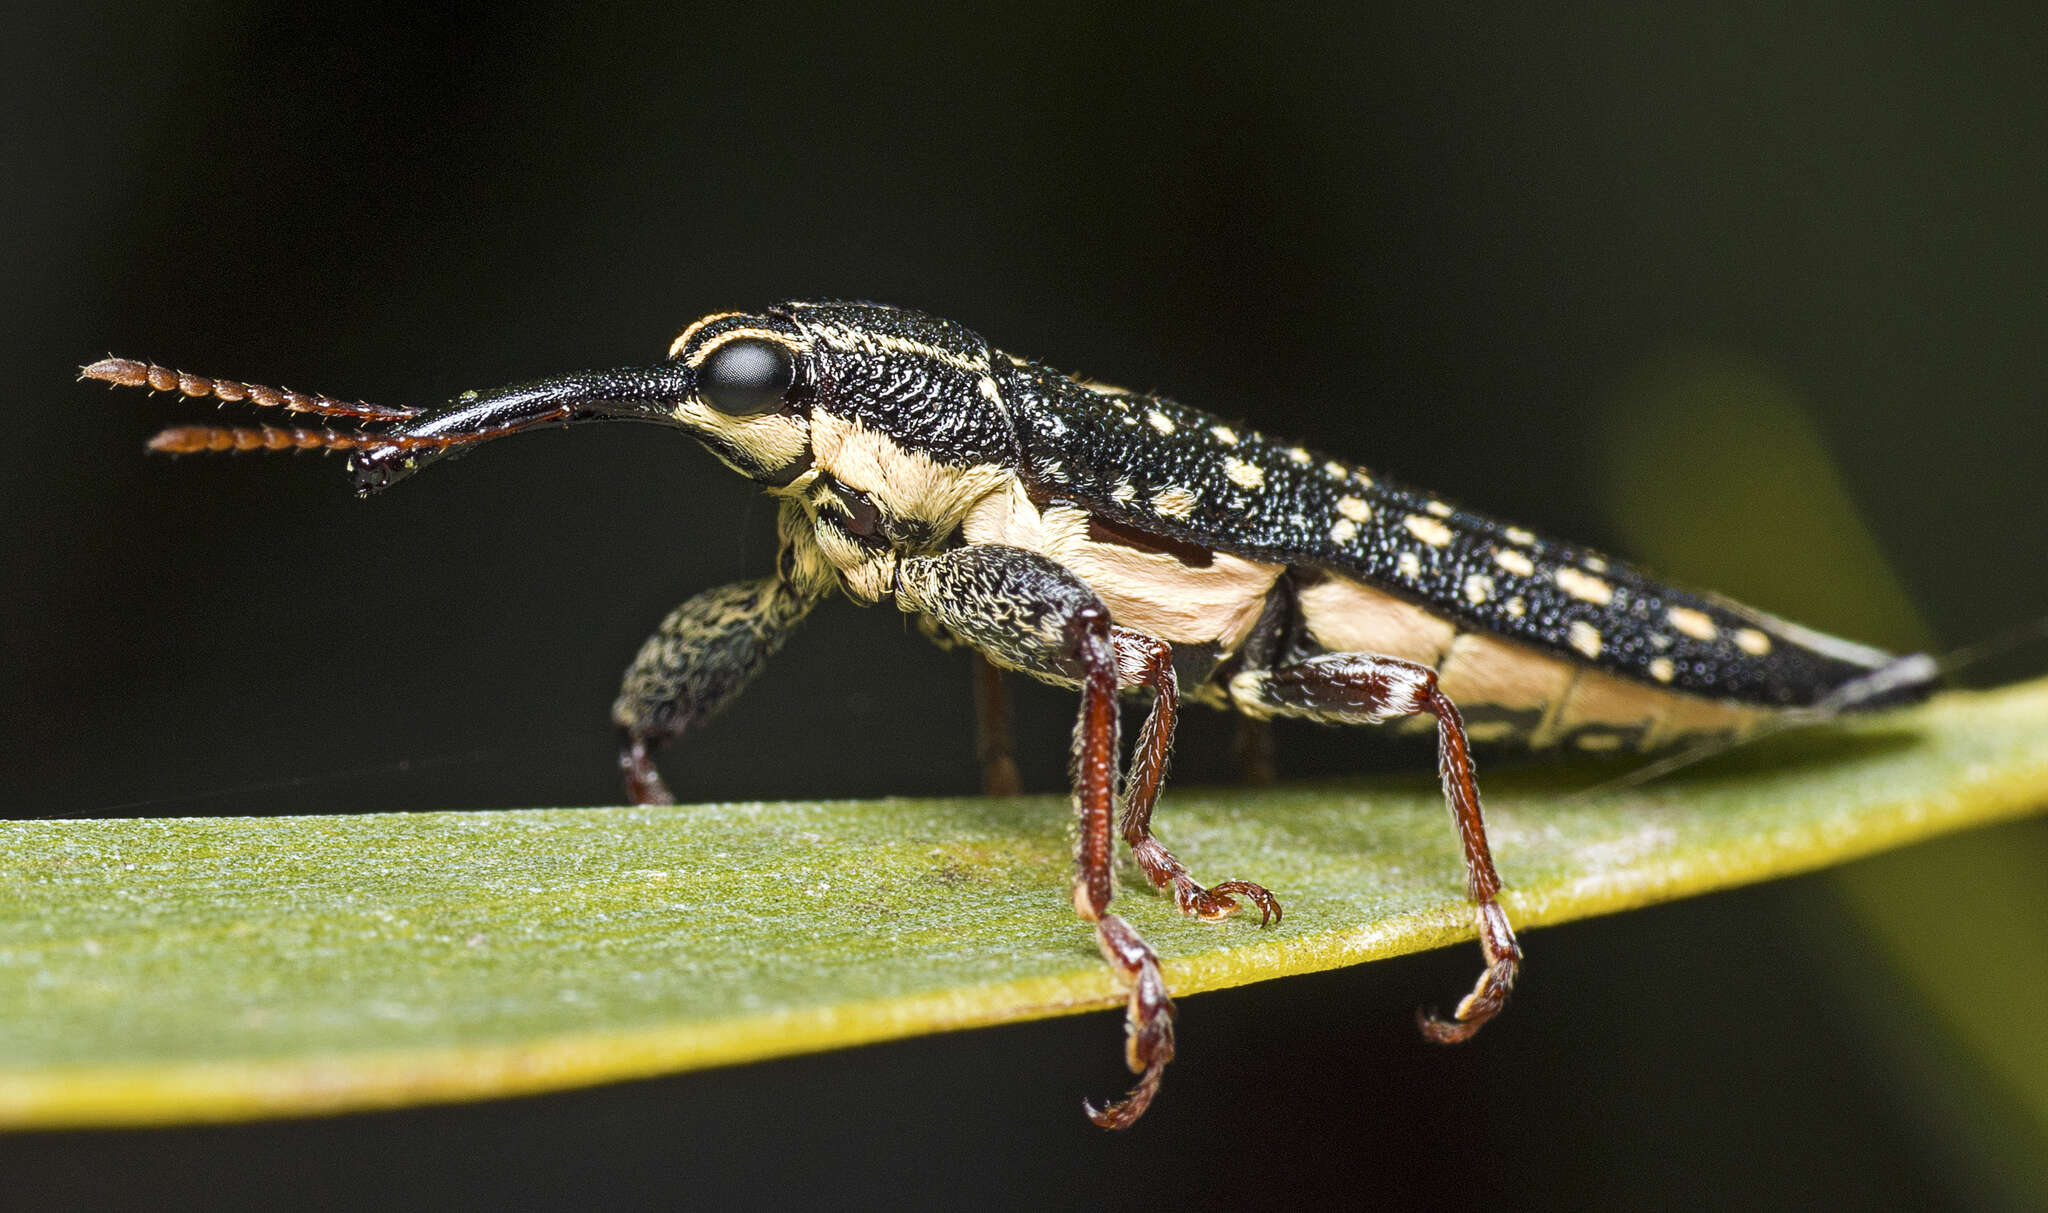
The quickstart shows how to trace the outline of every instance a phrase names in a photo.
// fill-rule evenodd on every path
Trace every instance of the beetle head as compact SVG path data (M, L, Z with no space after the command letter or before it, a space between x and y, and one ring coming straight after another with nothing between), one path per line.
M884 437L895 446L953 466L1001 461L1014 443L991 372L991 352L982 337L961 326L913 311L866 303L792 302L759 313L717 312L690 325L672 344L667 361L651 367L582 373L462 396L446 408L405 422L389 433L411 445L366 446L351 459L360 492L375 492L433 461L492 438L546 426L605 420L637 420L671 425L691 433L732 469L763 484L785 486L812 467L813 420L818 413Z
M668 361L647 367L582 372L497 389L465 392L447 407L409 420L389 433L400 440L428 440L434 444L366 446L350 458L359 493L377 492L429 463L493 438L549 426L623 420L657 423L686 430L741 474L770 483L785 482L805 465L809 437L802 410L808 387L802 378L801 339L787 323L754 317L758 322L743 329L727 325L716 342L677 343Z
M895 453L950 467L982 466L1007 460L1015 444L991 368L992 353L983 338L960 326L912 311L862 303L786 303L759 313L716 313L691 324L671 346L667 360L652 366L583 372L484 391L465 392L440 410L389 408L175 372L153 365L111 358L82 369L85 376L125 386L138 386L367 422L366 429L178 426L160 433L151 446L166 452L302 449L347 451L358 492L375 493L431 463L490 440L543 427L620 420L651 422L685 430L736 471L767 486L787 486L814 466L814 422L832 431L836 450L850 430L869 436Z

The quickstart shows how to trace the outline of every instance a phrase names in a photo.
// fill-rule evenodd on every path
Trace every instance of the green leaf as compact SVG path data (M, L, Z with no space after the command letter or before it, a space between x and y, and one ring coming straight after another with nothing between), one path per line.
M329 817L19 822L0 825L0 1125L101 1125L237 1119L524 1093L1115 1005L1122 996L1069 907L1065 801L1025 798L720 805ZM1805 870L2048 805L2048 680L1998 692L1950 694L1923 708L1765 742L1640 790L1576 795L1616 769L1539 767L1491 772L1484 782L1509 913L1525 929ZM1432 778L1415 779L1249 791L1171 790L1160 813L1161 834L1202 876L1262 880L1286 902L1283 925L1189 923L1128 877L1118 907L1158 948L1181 995L1452 944L1472 935L1456 844ZM1528 943L1532 966L1544 963L1541 935Z

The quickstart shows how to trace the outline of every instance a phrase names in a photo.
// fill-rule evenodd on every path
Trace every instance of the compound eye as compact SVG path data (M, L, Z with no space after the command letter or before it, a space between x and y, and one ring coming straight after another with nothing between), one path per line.
M795 377L795 363L788 347L767 339L747 337L730 340L714 349L698 367L698 393L707 404L723 413L735 416L755 415L779 408Z

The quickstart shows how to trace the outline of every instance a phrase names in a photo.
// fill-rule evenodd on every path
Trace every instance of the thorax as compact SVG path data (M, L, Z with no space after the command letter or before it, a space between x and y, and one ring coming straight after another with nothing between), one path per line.
M795 575L811 584L831 579L859 603L872 604L888 594L899 557L939 550L951 540L974 505L1014 479L1010 470L996 463L950 463L905 445L853 419L820 410L811 421L812 467L776 493L784 499L783 541L790 549Z
M1183 647L1205 647L1220 656L1237 650L1251 630L1283 567L1150 535L1092 514L1082 505L1059 502L1035 503L1014 474L1001 488L982 497L964 518L963 537L970 544L1001 544L1038 552L1076 574L1103 600L1115 622Z

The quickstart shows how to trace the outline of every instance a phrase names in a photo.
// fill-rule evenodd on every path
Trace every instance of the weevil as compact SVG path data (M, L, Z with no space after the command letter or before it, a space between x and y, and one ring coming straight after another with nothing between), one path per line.
M914 311L865 302L786 302L758 312L718 312L689 325L655 366L580 373L460 396L442 409L391 408L202 377L112 357L82 369L91 379L355 421L354 428L192 425L165 429L150 444L161 452L305 449L347 452L357 490L365 496L490 439L546 426L628 419L679 428L780 502L774 574L706 591L671 612L633 660L612 710L626 792L635 803L670 802L653 754L732 702L817 604L832 593L914 615L934 639L971 648L993 665L1080 692L1069 770L1078 837L1071 901L1127 992L1125 1058L1137 1080L1120 1100L1085 1110L1102 1127L1127 1128L1151 1105L1175 1048L1175 1008L1155 952L1113 908L1113 843L1119 834L1148 880L1188 916L1218 922L1247 904L1277 923L1280 900L1248 879L1202 884L1151 829L1183 700L1245 715L1434 729L1443 795L1459 837L1484 970L1449 1017L1417 1013L1424 1035L1443 1043L1467 1040L1502 1009L1523 962L1488 844L1470 744L1494 741L1612 753L1739 738L1782 721L1912 701L1932 689L1936 663L1829 637L1722 598L1665 585L1626 564L1447 503L1348 462L1165 399L1085 381L997 349L965 326ZM1120 760L1119 700L1149 700L1126 767Z

